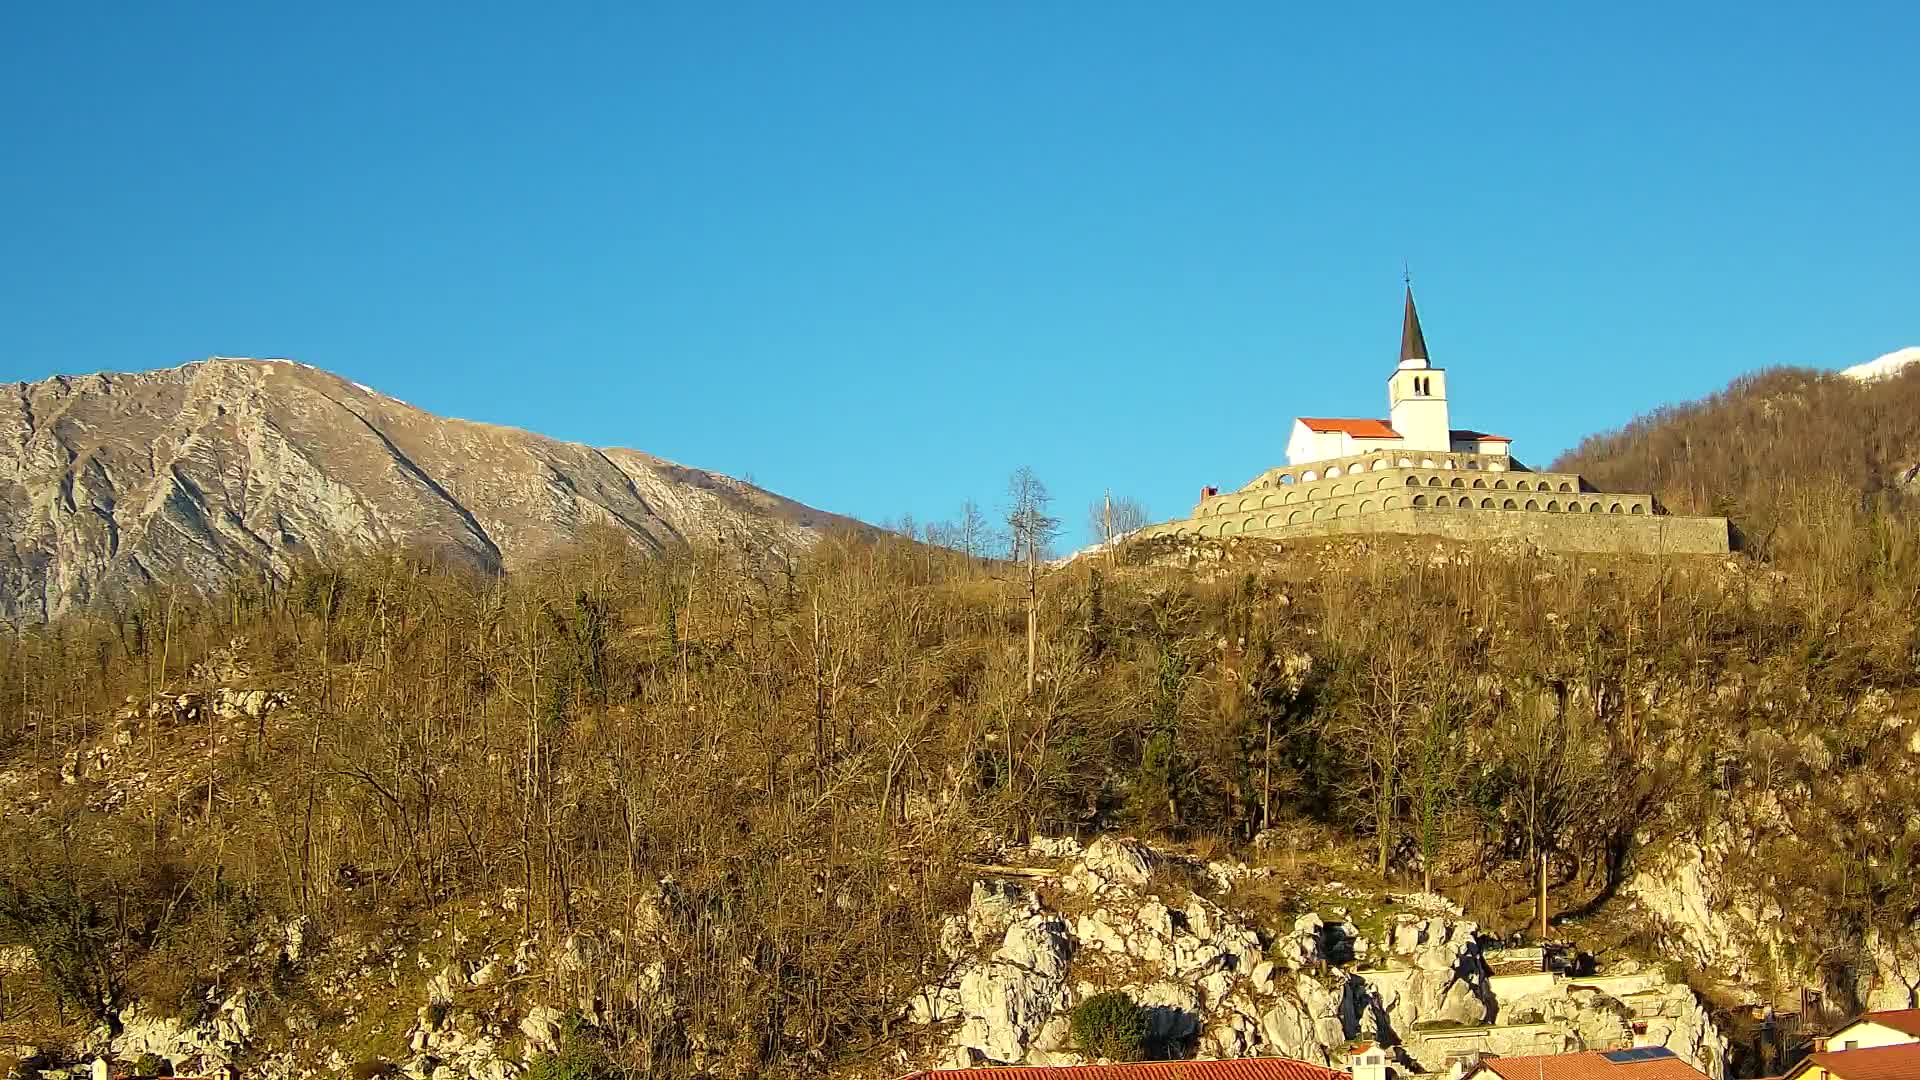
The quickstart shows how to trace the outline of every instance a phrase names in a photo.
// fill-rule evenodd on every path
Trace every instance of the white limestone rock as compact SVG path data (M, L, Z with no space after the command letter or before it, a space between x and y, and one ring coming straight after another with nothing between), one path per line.
M1110 837L1101 837L1088 846L1082 858L1064 877L1063 886L1070 891L1100 895L1113 890L1131 891L1144 888L1150 880L1152 865L1152 853L1146 846L1134 840Z
M1082 947L1106 952L1116 955L1125 955L1128 950L1127 938L1114 923L1111 913L1104 908L1080 917L1075 924L1076 937Z
M1331 986L1301 974L1296 977L1289 993L1284 994L1260 1016L1263 1052L1319 1063L1331 1062L1334 1049L1360 1033L1358 1020L1365 1010L1361 1003L1365 995L1349 985L1353 980L1343 975Z
M1079 841L1071 837L1034 837L1029 842L1028 848L1033 854L1044 858L1063 859L1077 859L1081 857L1085 849Z
M0 976L29 973L37 969L37 960L31 947L23 945L0 946Z
M1149 1038L1157 1040L1184 1040L1198 1033L1201 1021L1202 999L1193 987L1172 982L1158 982L1135 994L1134 999L1146 1015Z
M1206 1056L1277 1055L1331 1063L1344 1043L1360 1036L1403 1047L1414 1061L1422 1063L1423 1024L1449 1029L1533 1018L1545 1022L1538 1029L1502 1029L1488 1038L1489 1048L1508 1053L1623 1044L1620 1002L1599 994L1564 989L1502 1010L1493 998L1478 927L1433 902L1393 921L1375 952L1391 954L1386 968L1351 974L1340 966L1360 940L1352 921L1329 923L1318 914L1301 915L1263 951L1260 935L1235 912L1202 895L1185 895L1177 908L1150 892L1155 855L1131 841L1100 840L1063 874L1074 910L1072 919L1047 909L1036 892L1022 885L983 881L946 928L954 960L945 974L906 1001L902 1013L914 1023L955 1025L940 1059L951 1063L1066 1064L1076 1062L1065 1028L1073 1005L1099 990L1123 989L1147 1010L1153 1036ZM1713 1058L1724 1058L1724 1041L1683 987L1670 1000L1659 995L1654 1036L1720 1080ZM1321 889L1354 898L1356 912L1377 898L1335 884ZM1445 1055L1459 1045L1436 1036L1432 1053Z
M1057 981L1064 981L1073 944L1064 919L1057 915L1034 917L1009 926L1005 932L1002 946L993 956L993 963L1012 966Z
M1317 913L1308 913L1298 917L1295 922L1293 932L1277 941L1271 953L1275 962L1289 969L1297 970L1313 966L1323 961L1326 955L1324 950L1325 924Z
M982 880L974 883L969 905L964 915L943 927L942 945L950 959L955 959L989 942L1003 938L1010 925L1040 912L1040 900L1032 890L1016 883L1002 880Z
M175 1016L162 1016L143 1003L137 1001L120 1012L121 1033L110 1041L113 1055L124 1060L136 1060L144 1054L152 1054L177 1064L195 1061L208 1069L231 1062L244 1055L251 1041L256 997L250 990L240 990L221 1000L205 1019L191 1027Z
M564 1015L561 1011L544 1005L535 1005L520 1022L519 1029L525 1038L527 1053L531 1056L536 1054L552 1052L558 1048Z
M1221 1059L1251 1057L1259 1054L1261 1033L1258 1022L1242 1012L1230 1011L1212 1024L1201 1038L1197 1048L1197 1057Z
M1023 1061L1030 1041L1051 1019L1062 998L1062 981L1007 965L991 964L969 970L959 986L960 1010L965 1019L953 1040L954 1045L975 1050L987 1060L1006 1064Z
M310 948L311 920L305 914L296 917L287 923L282 932L281 956L288 965L293 966L300 964Z

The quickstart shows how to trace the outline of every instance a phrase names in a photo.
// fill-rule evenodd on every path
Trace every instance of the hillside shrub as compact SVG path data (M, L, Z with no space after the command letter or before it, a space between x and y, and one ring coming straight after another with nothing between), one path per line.
M1071 1016L1070 1033L1075 1046L1085 1055L1120 1061L1137 1061L1144 1055L1147 1033L1145 1013L1124 991L1108 991L1091 996L1076 1007Z
M0 878L0 944L23 945L31 949L47 985L69 1005L104 1023L110 1017L119 989L119 975L112 957L113 931L97 897L83 894L70 872L38 881Z
M526 1080L609 1080L615 1073L604 1048L596 1039L593 1032L577 1013L569 1012L560 1024L557 1049L537 1055L529 1064Z
M537 1055L528 1066L527 1080L608 1080L615 1074L610 1064L598 1049L581 1043L571 1043L558 1050Z

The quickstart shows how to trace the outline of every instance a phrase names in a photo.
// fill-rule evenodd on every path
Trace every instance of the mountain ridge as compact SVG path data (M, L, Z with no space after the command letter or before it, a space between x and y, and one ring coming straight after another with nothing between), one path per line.
M0 406L0 518L10 542L0 553L0 616L38 620L160 580L210 586L239 573L285 577L302 559L339 557L380 546L422 547L483 570L509 570L595 526L611 527L647 549L731 537L753 547L790 552L809 545L827 530L862 526L738 480L625 447L591 447L503 425L436 415L315 366L284 359L213 357L168 368L58 376L15 384Z
M1838 371L1806 368L1769 368L1740 376L1722 389L1699 399L1662 406L1613 430L1590 435L1555 461L1552 468L1579 472L1603 488L1649 490L1675 513L1724 513L1753 540L1800 516L1798 508L1806 499L1842 499L1858 503L1889 499L1906 504L1920 495L1920 364L1885 365L1868 378L1851 373L1869 365Z

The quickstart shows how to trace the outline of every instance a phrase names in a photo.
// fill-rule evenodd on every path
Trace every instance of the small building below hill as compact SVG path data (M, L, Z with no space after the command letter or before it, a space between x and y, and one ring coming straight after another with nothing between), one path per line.
M1349 1073L1288 1058L1246 1058L1211 1060L1185 1060L1070 1066L995 1066L923 1071L910 1074L901 1080L1352 1080Z
M1189 518L1151 526L1134 534L1137 538L1174 537L1218 539L1236 536L1283 537L1370 532L1444 536L1464 540L1516 539L1555 550L1663 554L1723 553L1729 550L1728 522L1722 517L1669 516L1649 494L1600 492L1576 474L1535 473L1512 456L1508 437L1452 425L1446 371L1431 364L1410 286L1406 292L1400 360L1388 379L1388 416L1352 418L1296 417L1286 447L1287 465L1268 469L1235 492L1206 487Z
M1920 1009L1907 1009L1863 1013L1821 1040L1820 1050L1845 1051L1920 1043Z
M1487 1058L1463 1071L1462 1080L1658 1080L1702 1080L1705 1075L1664 1047L1645 1047L1628 1050L1598 1051L1539 1056Z
M1802 1060L1785 1074L1784 1080L1920 1080L1920 1043L1911 1043L1849 1050L1817 1052Z
M1863 1013L1815 1043L1815 1052L1793 1066L1784 1076L1790 1080L1920 1080L1920 1008Z

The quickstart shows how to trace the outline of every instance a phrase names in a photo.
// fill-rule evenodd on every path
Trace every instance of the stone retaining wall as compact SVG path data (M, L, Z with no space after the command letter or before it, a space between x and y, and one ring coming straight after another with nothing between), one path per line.
M1576 497L1602 503L1603 512L1534 509L1514 509L1406 504L1411 495L1395 494L1395 504L1361 508L1359 499L1342 513L1337 503L1318 519L1293 520L1301 511L1262 514L1250 523L1246 516L1224 523L1194 518L1152 527L1136 534L1142 538L1172 535L1219 537L1238 535L1279 538L1374 532L1441 536L1464 541L1519 540L1550 550L1609 553L1658 554L1720 554L1729 551L1728 522L1723 518L1624 512L1626 500L1647 501L1645 496L1585 495ZM1424 490L1419 493L1429 501L1449 495L1430 496ZM1605 509L1616 504L1624 508L1618 513Z

